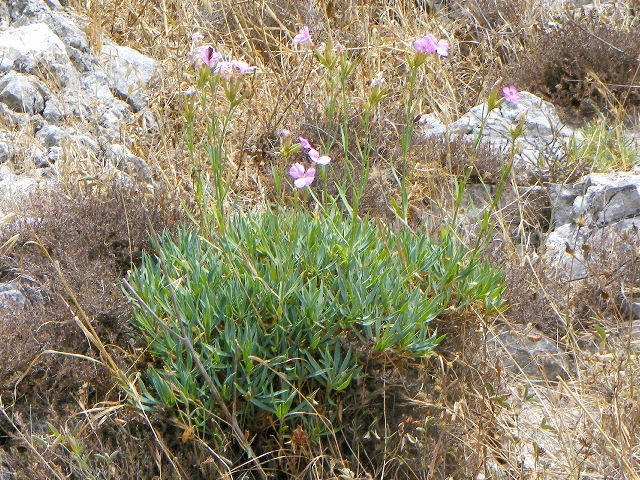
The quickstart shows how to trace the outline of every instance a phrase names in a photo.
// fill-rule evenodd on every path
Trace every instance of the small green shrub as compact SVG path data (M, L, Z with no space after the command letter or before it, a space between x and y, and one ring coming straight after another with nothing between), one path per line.
M337 396L351 385L362 369L363 358L385 351L421 356L430 354L441 340L428 324L448 306L464 307L477 302L492 310L501 307L501 273L482 263L447 233L436 244L428 238L405 230L395 234L368 221L354 221L335 212L318 217L308 213L269 212L256 216L236 216L222 232L208 238L198 232L182 230L175 240L166 234L161 237L161 247L181 318L176 317L162 269L155 257L145 256L141 266L131 272L129 282L153 312L180 333L179 321L183 322L194 348L226 401L234 403L240 427L253 429L277 424L280 429L303 422L311 434L327 430L316 412L331 420L336 412ZM196 427L205 437L221 430L214 422L217 405L188 351L133 299L135 305L132 323L148 343L150 354L158 360L148 371L147 405L177 406L183 421Z

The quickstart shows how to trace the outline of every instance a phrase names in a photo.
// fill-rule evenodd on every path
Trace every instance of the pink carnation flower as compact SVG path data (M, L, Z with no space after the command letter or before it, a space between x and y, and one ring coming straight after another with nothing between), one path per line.
M504 87L502 90L504 97L506 101L515 104L517 104L520 98L520 95L515 86L511 85L513 86Z
M444 57L448 57L448 54L449 44L447 40L442 39L438 41L436 48L436 53L441 56Z
M300 136L298 139L300 144L304 149L309 150L313 148L309 141L305 138Z
M298 34L294 36L293 41L293 43L298 45L308 43L312 43L312 41L310 35L309 29L306 25L300 29Z
M213 73L222 77L228 79L232 76L234 67L230 61L220 61L216 63L213 69Z
M303 165L299 163L294 163L291 167L289 172L290 176L294 178L294 186L299 189L309 186L314 181L315 175L315 168L311 167L306 171Z
M213 69L217 62L218 62L222 59L222 55L214 50L212 46L203 46L200 50L199 56L203 63Z
M311 160L315 163L319 165L325 166L329 164L331 160L332 159L328 156L324 155L325 156L320 156L319 152L312 148L308 151L308 155Z
M197 48L201 46L203 41L204 41L204 36L199 32L194 32L192 36L192 44L194 48Z
M238 71L242 75L254 72L258 68L255 66L251 66L246 62L238 60L232 60L230 63L232 67L233 68Z
M438 46L438 41L434 35L430 34L414 42L414 46L415 50L419 52L423 52L429 54L435 52Z

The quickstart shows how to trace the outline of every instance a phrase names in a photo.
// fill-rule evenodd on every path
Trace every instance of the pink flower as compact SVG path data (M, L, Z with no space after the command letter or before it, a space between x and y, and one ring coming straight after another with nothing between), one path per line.
M182 93L187 96L192 96L196 94L197 92L196 88L194 86L190 86L187 90L183 91Z
M192 43L194 48L197 48L201 46L204 39L203 35L199 32L195 32L192 36Z
M306 171L303 165L299 163L294 163L291 167L289 172L290 176L294 178L294 186L299 189L309 186L314 181L315 173L315 168L311 167Z
M309 31L309 27L305 26L300 29L298 34L293 38L293 43L299 45L307 43L311 44L312 42Z
M218 62L222 59L222 55L214 50L212 46L205 46L201 47L199 56L203 63L213 69L217 62Z
M449 44L447 40L442 39L438 41L436 48L436 53L442 57L447 57L448 55Z
M373 88L380 88L384 86L385 80L383 76L383 72L378 72L378 73L375 78L371 80L370 87Z
M438 47L438 41L434 35L430 34L414 42L414 46L415 50L419 52L423 52L429 54L435 52Z
M232 67L233 68L237 70L242 75L254 72L257 68L256 66L251 66L246 62L238 60L232 60L230 63Z
M298 139L301 146L305 149L309 150L313 148L309 141L303 137L300 136Z
M233 72L233 66L231 62L227 61L218 61L213 68L213 73L222 77L228 79L232 76Z
M502 90L504 97L506 101L515 104L517 104L519 100L520 96L515 86L511 85L513 86L504 87Z
M315 163L319 165L325 166L329 164L331 160L332 159L328 156L320 156L319 152L312 148L308 151L308 155L311 160Z

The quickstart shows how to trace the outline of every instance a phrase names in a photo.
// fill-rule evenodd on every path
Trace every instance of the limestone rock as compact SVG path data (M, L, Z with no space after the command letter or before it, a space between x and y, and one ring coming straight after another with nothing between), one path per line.
M58 0L8 0L0 3L0 124L17 130L28 137L33 130L38 141L31 143L27 137L10 143L0 134L0 163L11 159L16 171L60 163L66 156L95 162L97 167L116 166L122 170L121 177L151 182L151 173L144 161L131 153L123 142L122 125L133 120L134 113L144 108L147 102L147 89L158 66L156 61L132 49L117 45L105 37L101 53L97 55L92 51L85 29L87 20L62 7ZM42 169L37 169L22 178L10 171L0 172L0 201L10 199L13 191L30 190ZM74 129L65 128L63 121L73 121ZM43 169L52 172L60 170Z
M54 125L59 123L63 119L65 115L63 106L57 99L53 98L49 98L45 103L45 107L42 113L43 118L49 123Z
M556 228L550 232L544 244L545 250L543 258L558 273L569 279L575 280L584 277L587 273L585 250L592 256L603 254L627 258L626 249L633 247L626 239L634 238L640 226L640 174L624 173L590 174L573 185L565 187L552 187L556 191L554 215Z
M548 184L547 188L552 206L552 215L551 222L553 226L561 226L572 222L574 217L574 212L573 208L576 197L583 194L585 189L585 184L583 180L572 184Z
M550 340L533 328L529 328L525 333L510 329L505 329L499 333L490 335L487 341L488 346L502 361L505 366L518 374L523 373L531 379L556 381L562 378L567 378L569 369L564 353Z
M119 144L113 144L109 146L108 153L112 164L118 169L132 176L138 181L143 183L152 184L153 182L151 171L144 161L130 152L127 148Z
M157 67L156 61L130 48L117 45L108 41L103 47L101 52L105 61L105 68L110 85L119 98L127 100L135 112L140 110L147 104L146 88Z
M632 218L640 215L640 175L625 173L600 174L595 173L589 175L585 180L585 193L576 197L573 204L573 216L582 218L587 225L601 227L628 218Z
M35 191L37 182L34 178L24 175L16 175L9 166L5 164L0 167L0 201L5 200L15 201L22 197L24 197Z
M0 79L0 101L16 112L32 114L40 113L44 110L45 102L42 91L42 89L34 79L18 73L10 72Z
M64 44L56 34L44 23L36 23L16 28L13 28L0 32L0 71L14 70L24 72L35 73L38 67L43 67L52 72L57 73L58 80L63 84L67 82L70 61Z
M44 146L47 147L60 146L65 138L66 138L70 135L66 130L56 126L52 125L47 125L36 133L36 138L40 138Z
M0 132L0 163L4 163L12 158L14 149L13 142L11 142L9 136Z
M512 145L511 130L523 121L523 134L516 140L516 153L514 157L514 169L519 184L530 184L545 174L547 165L565 157L568 142L576 135L574 130L562 124L553 105L528 92L520 92L520 101L516 104L505 102L487 114L488 110L487 102L477 106L445 128L453 136L461 136L471 143L481 134L480 144L489 144L496 154L509 158ZM423 116L420 123L424 124L421 133L427 138L442 134L444 125L428 116ZM483 127L484 116L486 120Z
M20 290L19 286L15 280L4 284L0 284L0 311L15 311L18 309L23 309L27 301L26 297Z

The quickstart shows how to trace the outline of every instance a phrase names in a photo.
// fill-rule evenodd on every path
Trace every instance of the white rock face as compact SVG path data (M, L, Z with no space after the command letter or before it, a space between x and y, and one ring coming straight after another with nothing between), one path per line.
M13 281L5 284L0 284L0 312L5 311L10 311L14 312L19 309L23 309L26 303L27 299L21 291L17 282Z
M128 99L135 112L144 107L147 101L146 88L157 68L156 61L130 48L109 42L104 44L101 53L104 59L105 69L110 86L120 98Z
M554 265L558 272L573 280L581 278L588 274L587 261L583 248L586 244L592 257L606 252L613 257L627 258L626 248L633 248L632 239L637 238L636 230L640 228L640 174L625 172L623 173L596 173L588 175L573 185L559 189L556 203L557 209L556 227L548 236L545 243L545 258L549 264Z
M505 102L487 114L488 110L487 103L476 106L452 124L446 126L430 115L423 116L419 123L423 124L422 135L427 138L438 136L447 131L454 136L461 136L466 140L473 143L480 134L480 144L489 144L496 153L503 155L506 160L510 157L512 145L511 130L518 126L519 122L523 122L523 134L516 140L516 154L514 158L514 169L521 184L533 183L545 170L548 163L563 158L568 143L575 134L574 130L563 125L553 105L528 92L520 92L520 98L517 104Z
M64 43L45 23L36 23L16 28L11 28L0 33L0 71L16 70L31 72L38 64L43 64L50 68L58 69L69 66L69 58Z
M0 79L0 101L16 112L32 114L31 115L40 113L44 110L45 102L43 93L45 89L40 82L33 78L20 74L14 72L10 72Z
M11 168L5 164L0 167L0 199L9 199L13 201L26 196L35 190L37 183L35 179L24 175L18 175L14 174Z
M118 144L111 144L108 154L110 163L118 169L127 173L139 181L146 183L152 183L151 171L143 160L136 156L125 147Z
M92 52L87 36L83 31L86 20L65 11L56 0L0 0L0 117L6 126L35 132L36 142L25 141L22 146L1 145L0 158L20 164L45 167L62 162L69 157L66 153L65 146L73 146L72 155L82 156L81 160L95 162L99 168L108 165L123 169L123 178L130 174L143 181L151 182L151 173L143 160L130 153L121 134L122 125L132 121L134 113L144 109L147 104L147 88L157 68L156 61L132 49L117 45L105 37L102 51L98 56ZM121 155L114 155L111 143L124 150ZM75 126L72 130L63 127L68 120ZM0 138L6 138L6 133L0 125ZM143 116L151 118L146 111Z

